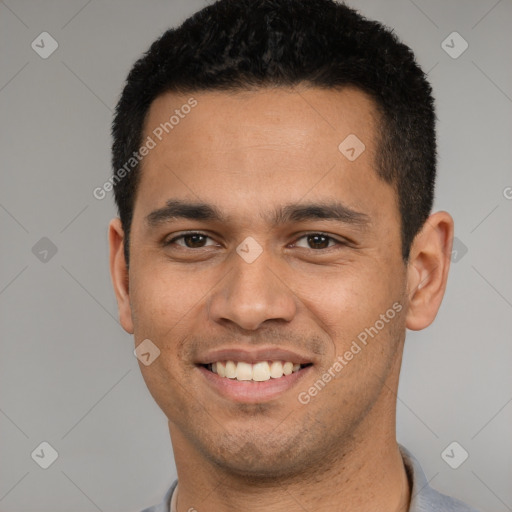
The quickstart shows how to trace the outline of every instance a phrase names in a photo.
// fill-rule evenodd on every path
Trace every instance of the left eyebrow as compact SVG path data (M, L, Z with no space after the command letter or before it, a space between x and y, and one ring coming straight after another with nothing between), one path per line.
M307 204L295 203L286 205L282 208L275 211L273 215L272 224L275 226L291 222L298 222L318 220L329 220L351 225L362 228L367 227L370 223L371 219L366 213L360 212L352 209L340 202L321 202L319 203L305 203Z
M354 210L340 202L332 202L300 203L292 203L276 209L268 215L264 216L268 223L273 227L292 222L302 222L312 220L328 220L363 228L367 227L371 221L370 217L365 213ZM162 224L173 220L184 219L225 223L229 223L229 218L221 213L219 209L214 205L206 203L195 203L171 198L164 207L152 211L145 219L148 226L154 228Z

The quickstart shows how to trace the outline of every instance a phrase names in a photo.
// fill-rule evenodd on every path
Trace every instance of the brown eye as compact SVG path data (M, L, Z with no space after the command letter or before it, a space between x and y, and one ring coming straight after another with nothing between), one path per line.
M339 241L331 237L322 233L312 233L302 236L299 240L305 239L308 246L304 248L316 250L326 249L334 245L328 245L332 242L339 245L344 245Z
M187 247L192 248L202 247L204 242L207 237L203 235L199 234L193 234L189 235L185 235L183 238Z
M205 243L210 237L204 234L200 233L186 233L173 238L170 240L164 243L165 246L169 246L173 244L183 247L193 249L201 248L206 247ZM177 243L178 240L182 241L184 243Z

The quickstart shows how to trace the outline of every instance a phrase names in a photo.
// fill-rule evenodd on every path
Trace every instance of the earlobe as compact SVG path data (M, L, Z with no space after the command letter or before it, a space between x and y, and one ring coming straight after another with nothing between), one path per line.
M133 325L131 308L129 294L129 278L128 271L124 254L124 232L121 222L119 218L114 218L109 225L110 266L111 278L118 305L119 317L121 325L128 333L133 334L134 330Z
M408 293L409 305L406 317L406 328L413 330L420 330L425 328L434 321L442 301L445 292L450 264L451 252L453 241L454 223L452 217L446 212L440 211L429 216L422 229L415 238L411 248L407 274Z

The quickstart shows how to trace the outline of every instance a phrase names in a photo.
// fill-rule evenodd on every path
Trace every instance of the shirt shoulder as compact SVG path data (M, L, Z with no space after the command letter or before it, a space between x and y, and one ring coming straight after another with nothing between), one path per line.
M446 495L439 492L430 486L418 461L405 447L399 445L400 450L404 463L407 472L412 484L411 489L411 499L409 512L478 512L477 510L457 499Z
M178 482L177 478L171 486L167 491L163 498L162 502L157 505L152 506L144 509L142 512L170 512L170 505L172 496Z

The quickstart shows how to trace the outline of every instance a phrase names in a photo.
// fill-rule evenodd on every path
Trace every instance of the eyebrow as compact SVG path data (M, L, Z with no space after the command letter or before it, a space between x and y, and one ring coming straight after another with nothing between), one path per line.
M368 227L371 220L367 214L352 209L338 201L330 202L300 203L290 203L274 210L265 216L272 227L292 222L299 222L315 220L323 220L334 221L362 228ZM151 228L155 228L163 224L174 220L183 219L224 223L228 223L229 219L215 205L198 202L191 202L175 199L169 199L165 206L153 211L146 216L146 224Z

